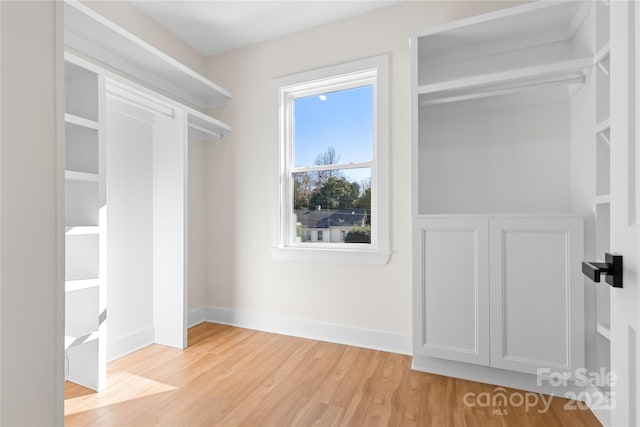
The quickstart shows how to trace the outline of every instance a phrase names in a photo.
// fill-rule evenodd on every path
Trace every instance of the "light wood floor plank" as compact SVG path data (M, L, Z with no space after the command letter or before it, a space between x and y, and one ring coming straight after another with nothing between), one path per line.
M524 406L510 406L497 408L465 405L465 393L494 393L496 386L410 371L411 358L406 356L207 323L189 329L189 347L184 351L157 345L150 346L112 362L108 368L108 387L103 393L96 393L67 382L65 393L65 425L73 426L305 426L599 426L597 420L589 410L564 410L567 400L554 397L548 411L541 413L542 405L526 410ZM504 388L507 397L520 391ZM503 410L501 416L494 409Z

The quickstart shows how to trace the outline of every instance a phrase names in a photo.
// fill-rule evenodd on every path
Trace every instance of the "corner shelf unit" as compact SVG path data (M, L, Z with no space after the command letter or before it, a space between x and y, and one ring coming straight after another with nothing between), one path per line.
M603 258L605 252L610 252L611 246L611 232L610 177L611 172L610 155L610 80L616 76L610 76L610 7L608 1L594 0L595 18L595 51L594 64L597 69L595 76L595 116L596 120L595 133L593 139L593 149L595 153L595 194L593 210L595 214L595 256L598 260ZM610 363L610 287L599 283L595 283L595 369L609 371L611 367ZM608 389L601 387L601 392L608 392Z
M104 389L106 382L106 206L105 189L105 162L103 120L104 79L97 72L67 59L65 65L65 225L65 379L97 391Z

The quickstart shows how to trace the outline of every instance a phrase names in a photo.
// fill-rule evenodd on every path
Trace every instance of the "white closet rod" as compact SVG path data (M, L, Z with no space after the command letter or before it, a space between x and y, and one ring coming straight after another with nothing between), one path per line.
M223 139L223 135L220 133L215 132L205 128L192 123L189 123L189 127L197 131L199 131L207 135L209 135L219 139Z
M510 84L495 85L486 90L477 92L467 93L445 97L424 100L419 103L421 107L425 106L456 102L496 96L520 92L533 89L540 86L560 84L566 85L569 84L584 84L586 80L586 72L563 76L555 76L525 81L527 82L518 82Z

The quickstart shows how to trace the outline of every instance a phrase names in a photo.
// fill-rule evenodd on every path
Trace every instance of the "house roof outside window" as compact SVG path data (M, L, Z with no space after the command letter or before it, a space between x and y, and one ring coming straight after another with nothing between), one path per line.
M297 220L303 228L309 229L316 228L324 229L332 227L345 227L364 226L366 223L367 213L365 208L355 208L353 209L341 209L333 210L329 209L303 210L296 210Z

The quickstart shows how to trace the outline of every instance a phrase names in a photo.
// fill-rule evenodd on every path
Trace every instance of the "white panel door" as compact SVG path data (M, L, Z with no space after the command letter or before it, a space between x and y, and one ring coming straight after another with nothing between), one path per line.
M414 354L437 357L476 364L489 365L489 311L488 254L488 221L486 217L448 219L416 219L414 226Z
M584 365L584 302L581 263L583 252L583 224L580 218L538 218L534 219L490 219L491 335L491 366L499 368L537 374L537 368L547 368L551 371L571 371Z

